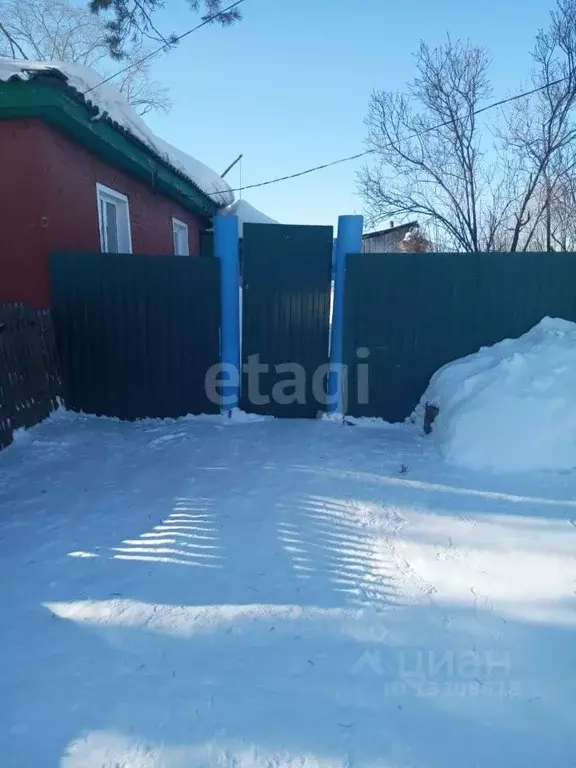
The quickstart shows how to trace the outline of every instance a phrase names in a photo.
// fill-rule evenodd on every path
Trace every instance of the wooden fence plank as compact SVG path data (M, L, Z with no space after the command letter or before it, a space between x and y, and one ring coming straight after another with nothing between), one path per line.
M57 408L57 399L61 392L61 382L49 310L33 311L22 305L0 305L0 449L7 447L12 442L14 431L22 427L28 428L40 422Z

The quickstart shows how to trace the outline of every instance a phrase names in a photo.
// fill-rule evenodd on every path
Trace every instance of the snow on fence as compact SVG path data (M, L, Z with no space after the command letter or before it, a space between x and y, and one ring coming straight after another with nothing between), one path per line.
M0 305L0 449L7 447L12 442L14 431L23 427L31 427L46 418L57 406L57 398L62 390L49 310L33 311L22 305Z

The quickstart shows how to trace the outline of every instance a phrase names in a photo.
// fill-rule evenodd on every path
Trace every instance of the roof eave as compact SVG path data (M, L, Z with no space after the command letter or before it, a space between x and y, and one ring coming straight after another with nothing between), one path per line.
M50 71L50 75L37 75L26 81L19 78L0 83L0 119L38 118L58 129L109 163L145 181L160 193L176 200L189 210L199 216L209 218L216 214L222 206L207 195L195 184L182 173L161 158L145 144L105 115L96 119L98 109L67 83L60 72L57 77Z
M401 230L407 228L412 228L418 226L418 221L417 220L410 222L385 229L367 233L364 234L362 238L366 239L392 233L396 231Z

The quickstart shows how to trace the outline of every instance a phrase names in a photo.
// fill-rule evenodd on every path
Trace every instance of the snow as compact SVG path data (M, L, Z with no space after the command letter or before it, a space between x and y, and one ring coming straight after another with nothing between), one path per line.
M45 62L12 59L0 57L0 81L6 81L13 77L27 79L34 73L56 69L66 77L69 84L96 106L99 111L97 120L107 115L160 156L164 160L183 173L204 192L222 206L231 204L234 197L227 182L214 171L200 161L178 149L154 134L142 119L127 102L116 86L111 83L103 83L100 75L90 68L77 63Z
M570 470L576 466L576 325L566 320L546 318L518 339L508 339L445 366L436 373L421 401L420 411L425 403L435 404L440 410L433 426L433 435L445 459L454 464L472 469L488 469L499 471Z
M0 454L0 680L0 763L5 768L42 765L75 768L481 768L567 768L574 759L576 631L576 473L508 475L473 472L446 464L414 425L364 429L339 422L208 417L130 423L58 412Z
M403 241L409 243L417 237L419 233L419 229L418 227L414 227L406 233L403 239Z
M260 211L243 199L239 199L223 210L222 213L226 215L234 215L238 217L239 223L239 236L243 237L243 227L244 223L277 224L278 222Z

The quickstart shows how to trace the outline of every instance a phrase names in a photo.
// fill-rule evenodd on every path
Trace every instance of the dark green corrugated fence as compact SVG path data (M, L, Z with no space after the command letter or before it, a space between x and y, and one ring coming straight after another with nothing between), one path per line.
M218 260L146 255L59 253L52 256L53 317L63 376L65 403L74 410L129 419L151 417L175 417L190 413L216 412L220 409L207 398L204 382L206 371L219 360L220 293Z
M576 321L576 254L556 253L524 253L440 254L399 253L348 255L346 269L344 358L349 367L347 413L359 416L379 416L391 421L400 421L409 416L425 390L432 374L444 364L508 337L518 337L548 315ZM369 388L367 402L359 402L363 393L358 388L358 363L368 364ZM368 359L358 359L357 350L363 347L369 351Z
M315 417L325 406L325 398L317 398L320 388L314 388L314 373L328 364L330 293L333 236L332 227L258 224L245 224L243 230L243 325L242 358L245 366L255 354L266 368L258 378L259 392L244 369L241 405L245 411L285 417ZM293 387L288 382L295 382L296 365L302 374Z

